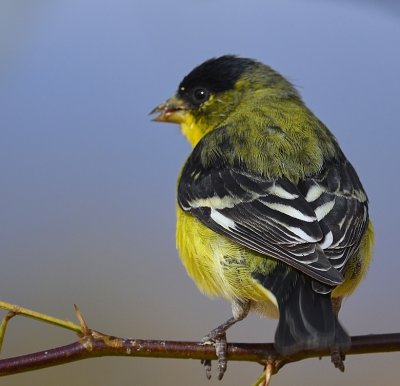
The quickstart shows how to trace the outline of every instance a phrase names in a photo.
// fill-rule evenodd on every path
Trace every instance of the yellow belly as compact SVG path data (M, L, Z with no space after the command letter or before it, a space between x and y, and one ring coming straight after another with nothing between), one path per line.
M217 234L205 226L193 216L184 212L178 206L177 213L177 229L176 238L177 246L182 262L186 269L189 276L193 279L200 291L212 297L220 296L228 300L253 301L253 309L271 317L277 317L278 315L276 299L271 293L257 282L251 275L255 268L259 271L267 272L274 267L275 262L245 248L223 236ZM266 264L269 260L270 264Z
M177 221L176 240L177 246L182 262L186 269L189 276L193 279L200 291L212 297L220 296L230 300L252 301L252 309L269 317L278 317L278 309L276 300L273 294L257 282L252 276L252 272L257 271L266 274L277 264L275 260L252 251L209 229L194 217L177 207ZM373 233L372 223L370 224L363 238L359 249L350 259L347 265L345 275L345 281L332 292L332 297L341 298L350 295L355 289L364 277L368 269L372 255Z

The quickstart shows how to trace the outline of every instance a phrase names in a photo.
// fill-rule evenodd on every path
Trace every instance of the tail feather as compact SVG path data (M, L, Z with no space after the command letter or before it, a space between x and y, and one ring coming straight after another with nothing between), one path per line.
M332 309L330 293L317 293L313 288L312 280L299 271L285 267L277 267L281 272L272 272L265 276L255 272L254 276L261 284L275 295L279 308L279 321L275 336L275 347L281 354L288 355L304 350L334 348L342 351L350 346L350 338L338 320Z
M288 355L300 351L314 349L338 348L343 350L349 346L350 342L350 338L338 320L332 309L330 294L323 294L317 293L312 290L311 283L308 281L299 286L292 291L290 296L283 298L280 303L278 299L279 307L280 317L275 336L275 345L277 350L283 354Z

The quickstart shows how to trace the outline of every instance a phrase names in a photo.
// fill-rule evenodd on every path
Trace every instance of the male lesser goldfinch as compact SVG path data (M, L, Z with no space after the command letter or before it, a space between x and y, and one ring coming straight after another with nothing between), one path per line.
M354 168L346 158L331 132L306 106L292 84L270 67L251 59L228 55L208 60L194 69L182 80L175 95L152 111L159 113L155 121L179 123L183 133L194 148L183 167L178 182L178 197L176 242L184 266L201 291L211 296L222 296L232 303L233 317L210 333L208 337L214 340L225 336L225 331L252 311L280 319L275 336L275 347L280 353L289 354L306 349L330 349L334 352L346 350L350 343L350 338L339 322L337 316L343 297L350 295L364 277L372 257L373 230L368 213L368 199ZM219 378L227 366L221 358ZM334 358L337 367L344 368L341 359Z

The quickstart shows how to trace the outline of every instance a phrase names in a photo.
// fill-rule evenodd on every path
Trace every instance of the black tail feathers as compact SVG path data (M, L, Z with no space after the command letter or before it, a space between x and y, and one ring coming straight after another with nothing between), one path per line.
M304 284L293 289L288 297L283 299L279 303L279 307L280 317L275 336L275 345L277 350L281 353L287 355L300 351L314 349L321 349L336 348L341 351L347 349L350 344L350 338L338 320L332 309L330 294L323 294L317 293L312 289L310 281L306 281Z
M304 350L337 349L344 352L350 345L350 337L341 325L332 309L331 294L315 292L312 285L312 280L300 272L291 269L283 275L265 275L254 274L255 278L275 295L278 303L280 316L278 326L275 335L275 347L281 354L288 355Z

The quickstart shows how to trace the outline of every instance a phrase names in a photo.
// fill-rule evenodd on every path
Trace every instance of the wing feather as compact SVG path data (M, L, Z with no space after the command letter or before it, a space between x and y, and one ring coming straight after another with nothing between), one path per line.
M280 260L310 276L321 283L333 286L340 284L343 280L342 272L348 260L358 247L360 240L368 222L368 211L366 195L356 174L350 163L346 159L326 161L318 175L305 178L297 186L284 177L270 178L246 171L243 165L228 166L219 160L218 167L204 167L198 154L200 150L195 149L184 168L178 186L178 202L182 209L191 213L211 229L242 245L266 256Z

